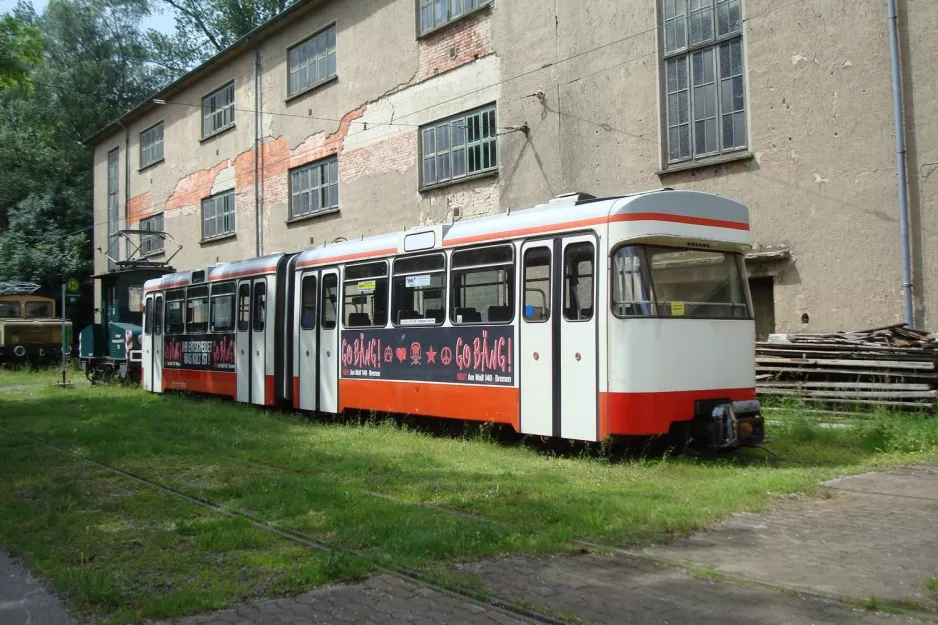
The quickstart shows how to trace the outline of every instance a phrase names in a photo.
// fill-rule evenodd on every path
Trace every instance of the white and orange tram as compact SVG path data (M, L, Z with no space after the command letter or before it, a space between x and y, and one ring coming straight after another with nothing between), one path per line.
M763 424L754 384L754 322L742 255L752 246L747 208L733 201L702 192L662 190L614 198L570 195L527 210L372 237L167 275L146 283L143 343L143 385L151 392L178 390L221 395L248 403L330 413L356 409L507 424L519 433L594 442L609 436L649 436L680 432L715 448L762 442Z

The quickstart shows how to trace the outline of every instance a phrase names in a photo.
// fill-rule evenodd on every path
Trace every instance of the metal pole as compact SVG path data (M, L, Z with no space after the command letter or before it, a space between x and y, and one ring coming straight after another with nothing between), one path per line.
M62 360L62 384L66 385L66 334L65 329L66 319L65 312L66 290L66 286L63 282L61 289L61 340L62 346L61 350Z
M904 136L905 132L898 34L896 0L887 0L892 79L893 100L896 142L898 187L900 239L902 267L902 285L905 320L910 327L914 327L914 316L910 259L910 244L908 220L907 180L906 165L906 150Z
M260 72L260 57L259 50L255 45L254 52L254 93L255 99L254 136L254 184L255 206L255 251L258 258L261 254L261 226L260 203L259 157L260 139Z

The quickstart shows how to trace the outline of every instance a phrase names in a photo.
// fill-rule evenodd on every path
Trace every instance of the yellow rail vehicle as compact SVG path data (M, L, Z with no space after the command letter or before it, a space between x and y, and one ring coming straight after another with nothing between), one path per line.
M14 364L52 362L61 357L63 324L60 318L56 318L55 300L47 297L29 294L30 295L0 295L0 364ZM66 334L66 345L70 344L71 323L67 321L64 326Z

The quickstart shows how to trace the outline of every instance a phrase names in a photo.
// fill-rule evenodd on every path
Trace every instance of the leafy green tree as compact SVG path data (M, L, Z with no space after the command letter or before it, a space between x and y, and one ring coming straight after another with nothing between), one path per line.
M152 47L152 60L163 69L180 74L221 51L282 11L296 0L153 0L176 14L176 32L171 35L150 31L149 36Z
M0 87L9 86L23 81L27 79L31 67L41 60L42 48L41 37L38 29L14 15L7 14L0 17Z
M138 25L150 10L143 0L53 0L40 16L21 6L16 17L39 32L43 51L40 59L29 67L28 80L0 87L0 279L31 279L50 286L71 275L87 275L91 267L90 228L92 224L92 148L83 140L153 93L166 78L166 72L149 64L149 41Z

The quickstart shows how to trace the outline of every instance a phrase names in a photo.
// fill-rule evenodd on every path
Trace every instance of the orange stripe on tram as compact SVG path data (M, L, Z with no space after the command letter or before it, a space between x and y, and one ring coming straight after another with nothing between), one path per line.
M728 399L732 401L740 401L756 399L755 388L727 389L634 393L600 393L600 434L647 436L668 433L672 422L689 421L694 417L695 405L698 400L719 399Z

